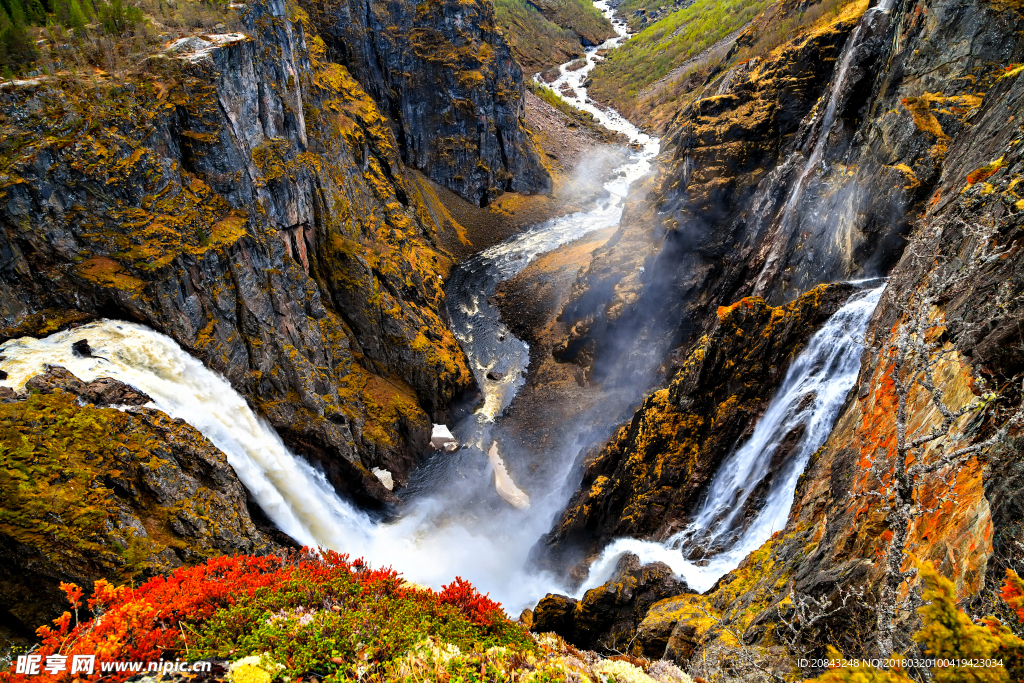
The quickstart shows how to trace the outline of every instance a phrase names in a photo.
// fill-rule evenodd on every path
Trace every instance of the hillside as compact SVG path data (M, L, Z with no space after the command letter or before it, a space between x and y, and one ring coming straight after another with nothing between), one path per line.
M498 0L494 3L496 20L518 61L527 74L536 73L582 56L584 48L599 45L615 35L610 23L589 0L546 0L535 2L524 0Z

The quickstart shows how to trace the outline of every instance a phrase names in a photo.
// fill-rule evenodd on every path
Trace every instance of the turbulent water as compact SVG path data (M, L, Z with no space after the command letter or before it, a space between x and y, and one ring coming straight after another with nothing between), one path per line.
M595 563L581 592L606 581L622 553L635 552L643 562L664 561L694 589L704 592L786 524L798 480L812 454L824 443L859 372L865 330L885 286L853 295L810 340L807 347L790 366L782 384L749 438L725 458L688 526L662 543L623 538L610 544ZM800 437L783 463L772 462L782 442L790 435ZM754 513L749 498L761 490L764 502Z

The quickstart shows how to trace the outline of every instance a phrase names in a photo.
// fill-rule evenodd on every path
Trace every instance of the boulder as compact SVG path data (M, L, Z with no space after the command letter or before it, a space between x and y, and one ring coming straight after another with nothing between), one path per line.
M651 606L663 599L689 592L687 585L675 576L668 566L660 562L642 565L636 555L628 553L621 558L611 579L603 585L587 591L581 600L554 594L547 595L534 609L532 632L555 632L577 647L604 652L625 652L630 655L638 628Z

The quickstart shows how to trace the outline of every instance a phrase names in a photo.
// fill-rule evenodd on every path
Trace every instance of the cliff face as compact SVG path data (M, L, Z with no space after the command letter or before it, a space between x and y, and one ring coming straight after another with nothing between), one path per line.
M46 374L30 379L24 394L0 393L0 438L5 466L0 469L0 492L4 501L0 516L0 560L5 572L0 584L0 609L4 614L0 638L31 639L37 627L62 613L64 607L57 581L73 581L88 586L97 578L125 584L221 554L266 553L282 549L257 528L249 514L247 494L223 454L195 429L156 410L138 407L120 410L108 406L140 406L150 399L115 380L101 379L86 385L62 368L53 368Z
M231 381L299 452L322 462L336 487L370 504L390 497L368 468L388 468L400 484L426 447L431 419L442 420L452 398L473 384L463 354L444 322L442 283L453 261L436 240L453 226L426 183L405 170L395 130L433 124L421 115L436 108L407 99L400 122L390 121L345 66L327 60L328 49L301 9L274 2L253 5L243 16L249 33L181 39L151 58L146 69L121 79L60 77L8 84L0 96L2 179L0 186L0 313L8 336L43 333L69 320L105 316L138 320L167 334ZM498 40L493 47L478 36L461 54L490 52L489 73L474 72L463 87L475 93L473 130L481 129L487 153L509 161L492 165L510 187L544 182L529 163L536 158L517 117L522 105L520 76ZM443 61L407 63L402 72L424 84L434 77L453 83L467 73ZM456 155L446 169L465 178L479 173L476 156ZM462 19L447 17L453 31Z
M655 332L668 339L691 338L713 325L716 306L753 294L777 305L818 283L883 274L894 265L905 243L904 236L933 193L952 141L970 128L985 94L998 74L993 65L1009 64L1017 42L1015 11L980 2L964 6L930 2L900 2L887 11L866 8L866 3L850 3L834 19L827 16L786 44L712 78L703 88L703 96L676 116L666 136L662 172L645 187L636 189L618 234L579 280L575 297L562 314L574 326L564 345L563 359L615 354L606 340L617 338L615 330L652 329L647 320L671 320L671 325Z
M762 299L750 298L719 310L717 325L694 346L669 386L652 394L608 443L586 456L582 483L545 542L557 554L567 557L592 554L616 536L664 539L687 524L698 499L722 461L739 440L749 435L783 377L790 362L798 355L812 333L848 298L853 288L846 284L817 287L785 307L771 308ZM779 461L784 461L787 454L779 452Z
M985 446L952 465L917 477L914 483L919 510L908 529L907 556L932 563L956 582L958 593L979 612L992 609L994 592L1006 568L1017 565L1021 540L1021 435L1019 422L1001 443L987 443L1020 406L1024 345L1018 323L1022 314L1022 199L1018 189L1024 173L1023 131L1018 121L1024 110L1024 81L1013 73L992 83L970 129L951 141L933 199L891 277L890 285L877 310L871 331L872 347L863 364L857 396L850 401L830 437L804 474L782 543L777 544L775 574L791 576L798 594L836 598L841 586L865 586L875 595L886 571L881 558L893 540L894 524L887 507L894 500L885 483L896 462L899 396L906 396L907 433L915 439L943 426L943 408L921 374L911 373L897 346L902 327L912 325L923 305L928 326L922 357L929 360L945 409L955 412L967 406L941 440L926 443L915 455L924 464L941 464L950 451ZM864 626L851 609L841 611L808 636L825 640L829 627L842 634ZM887 495L877 502L869 492L880 490Z
M898 3L887 13L868 10L853 33L855 49L832 64L850 75L812 108L800 124L780 128L779 108L801 97L781 82L766 116L750 118L758 103L747 94L760 83L751 77L791 51L802 39L724 76L717 95L699 101L678 116L661 176L650 184L646 205L638 201L620 230L620 244L648 245L645 251L612 247L595 257L565 315L576 315L578 328L563 346L566 357L588 348L600 364L602 336L654 310L680 324L677 335L718 328L711 307L754 292L778 303L808 283L888 272L891 280L870 327L861 374L827 443L814 455L800 482L787 526L704 596L681 596L654 606L638 629L637 652L697 662L755 645L766 657L793 643L822 653L826 644L859 656L876 652L874 610L894 572L885 557L900 532L899 509L912 511L898 557L908 571L916 560L931 560L983 614L993 608L992 592L1006 567L1020 561L1020 422L1012 422L1021 402L1022 340L1021 186L1024 91L1019 7L985 2L922 1ZM589 462L584 487L552 535L556 540L574 525L657 539L663 526L656 513L646 518L644 475L675 450L675 428L662 436L671 388L651 395L631 422ZM913 470L912 499L904 509L895 478L903 429L913 440L941 429L942 439L926 440L902 462ZM791 132L774 167L743 166L761 130ZM820 150L821 165L803 178L800 160L815 153L824 114L835 103L835 123ZM912 364L900 349L909 328L922 325ZM914 612L903 603L897 630L910 632ZM913 581L897 586L900 601L914 595ZM702 338L687 346L691 358L707 344ZM596 479L602 459L615 478ZM645 447L653 435L663 439L657 448ZM1008 424L1004 441L991 441ZM699 475L679 490L703 483ZM684 367L671 387L688 375Z
M523 126L525 122L524 93L521 70L495 23L493 6L485 1L433 0L416 4L401 0L380 3L361 0L335 2L308 0L303 5L330 49L352 73L392 122L400 156L406 165L423 171L427 176L482 207L504 191L531 193L551 191L551 182Z

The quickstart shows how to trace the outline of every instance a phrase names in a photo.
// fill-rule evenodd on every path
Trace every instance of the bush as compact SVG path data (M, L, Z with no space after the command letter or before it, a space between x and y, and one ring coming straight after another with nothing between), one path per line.
M997 666L945 666L931 668L931 679L936 683L1006 683L1024 680L1024 641L998 620L991 617L975 622L956 607L956 593L954 583L940 575L929 563L920 568L925 587L922 597L926 604L918 610L924 626L914 636L926 658L980 662L996 660L1002 663ZM815 679L821 683L913 683L917 680L902 669L883 670L867 667L834 669ZM1002 595L1019 618L1024 618L1024 582L1011 570L1004 584ZM842 655L832 650L832 658L841 659Z
M221 557L153 579L136 588L96 581L91 597L84 601L84 590L73 584L60 584L73 609L37 631L43 642L36 654L94 654L98 661L156 661L162 659L240 658L263 655L282 666L284 676L300 676L312 671L322 675L346 676L350 672L390 663L427 639L437 639L463 651L482 651L499 646L529 653L536 649L530 636L503 613L500 606L459 578L439 592L406 584L392 569L372 569L362 561L329 551L316 554L306 549L286 557L268 556ZM96 616L79 621L84 606ZM133 674L127 672L115 675L118 681Z

